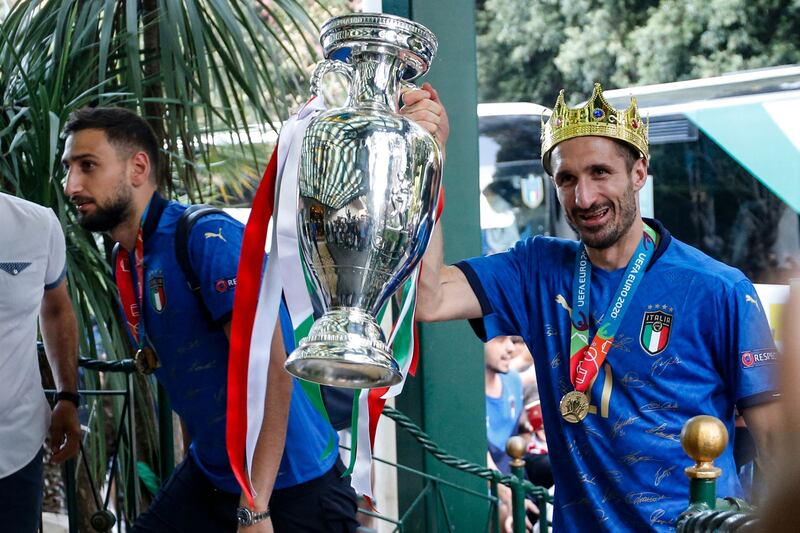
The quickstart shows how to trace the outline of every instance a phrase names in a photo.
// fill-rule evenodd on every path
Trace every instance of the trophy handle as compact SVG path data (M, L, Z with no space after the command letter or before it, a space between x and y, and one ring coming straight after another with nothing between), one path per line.
M338 60L324 60L317 63L312 73L310 80L310 87L311 93L315 96L321 96L321 83L323 76L331 72L341 73L348 79L348 83L352 83L354 69L348 64Z

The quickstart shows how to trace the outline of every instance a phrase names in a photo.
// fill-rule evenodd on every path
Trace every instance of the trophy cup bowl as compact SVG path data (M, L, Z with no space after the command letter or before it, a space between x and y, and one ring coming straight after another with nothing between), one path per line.
M301 259L312 289L312 296L323 312L286 362L286 370L299 378L328 385L351 388L369 388L395 385L403 378L376 318L384 305L413 272L425 250L432 231L442 172L441 150L432 136L417 124L398 114L401 88L427 71L438 47L435 35L422 25L399 17L380 14L352 14L330 19L322 27L320 40L326 60L317 65L311 79L312 93L319 94L319 82L326 73L337 72L349 79L349 96L343 107L323 111L311 121L303 137L298 188L298 233Z

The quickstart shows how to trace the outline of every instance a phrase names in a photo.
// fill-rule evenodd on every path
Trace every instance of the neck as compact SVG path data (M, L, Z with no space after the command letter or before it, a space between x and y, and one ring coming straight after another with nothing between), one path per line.
M152 197L152 193L149 195L134 195L131 204L131 212L125 220L109 232L109 234L113 240L120 243L120 245L130 252L135 248L137 236L142 222L142 218Z
M587 254L593 266L609 271L616 270L627 266L641 240L644 229L644 224L641 218L637 217L634 222L628 230L618 241L608 248L602 249L598 249L586 247Z
M492 370L486 367L485 374L485 387L486 395L492 397L499 397L502 392L502 383L500 379L498 374Z

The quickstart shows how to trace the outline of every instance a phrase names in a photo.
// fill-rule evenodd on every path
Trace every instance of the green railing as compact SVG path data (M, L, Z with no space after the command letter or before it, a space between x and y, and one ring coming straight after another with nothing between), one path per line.
M501 484L509 487L512 493L512 514L515 533L525 533L526 524L525 498L531 497L537 505L540 511L538 524L541 532L548 532L547 505L552 503L552 498L546 489L534 485L525 479L523 456L525 452L524 442L517 436L509 441L508 451L512 457L512 475L506 475L482 465L476 464L450 454L435 442L409 418L394 408L386 406L383 413L411 436L431 455L443 464L464 473L485 479L488 483L487 492L478 492L464 488L435 476L375 457L374 460L419 477L425 481L420 493L398 519L393 519L366 509L360 511L379 520L393 524L395 532L404 532L413 514L421 509L424 502L428 502L429 522L434 531L453 531L453 525L447 510L446 497L443 489L447 488L473 497L487 505L488 517L486 527L482 531L500 532L501 528L499 508L498 487Z
M116 523L124 530L128 530L141 508L141 489L136 464L133 458L137 456L133 410L135 403L133 377L136 370L132 359L108 362L81 358L79 363L82 369L99 372L124 374L125 387L119 390L83 389L79 392L85 398L119 397L123 400L116 421L110 461L99 477L93 474L88 466L87 449L94 449L90 439L105 438L105 435L84 435L81 440L81 453L77 460L66 461L63 472L70 533L79 532L79 506L77 500L77 473L81 465L88 483L93 505L90 522L95 531L110 531ZM368 509L360 510L364 514L394 525L394 531L406 532L409 518L416 513L427 511L432 531L453 530L452 521L448 513L446 491L454 491L467 495L485 503L488 513L485 531L497 532L501 530L498 491L499 484L508 486L512 493L512 513L515 533L525 531L525 498L530 495L541 511L539 522L541 532L549 530L545 507L553 500L545 489L533 485L524 479L523 443L515 443L511 475L504 475L499 472L454 456L443 449L407 417L391 407L386 407L383 413L409 434L429 453L442 463L452 468L487 480L487 492L478 492L426 473L376 457L375 461L386 464L424 480L424 487L398 520L392 519ZM173 446L171 417L165 394L159 390L159 427L162 480L172 471L171 452ZM114 507L112 511L112 487Z
M368 509L359 509L363 514L393 525L393 531L400 533L410 530L409 524L416 513L425 513L429 531L453 531L454 527L448 509L446 492L453 491L475 498L487 511L487 522L481 530L499 533L501 529L499 508L498 487L503 484L511 490L513 526L514 533L524 533L526 529L525 499L531 498L539 508L539 531L548 532L547 506L553 502L547 489L530 484L524 477L524 443L520 437L510 438L507 450L511 458L512 475L507 475L452 455L435 442L409 418L392 407L386 406L383 413L420 444L431 456L450 468L487 481L487 491L475 491L433 475L375 457L375 461L422 479L424 487L397 519ZM87 370L124 375L124 387L110 390L90 389L80 391L84 398L108 396L121 398L122 402L115 425L116 431L112 444L113 454L102 472L100 484L90 470L86 449L95 449L89 434L89 442L81 441L80 463L85 471L94 505L90 522L95 531L109 531L117 521L127 531L140 510L140 483L135 460L137 448L133 411L135 403L133 382L135 366L132 360L108 362L80 359L80 366ZM725 450L728 440L727 431L722 423L713 417L699 416L691 419L684 426L681 436L682 447L697 464L684 469L690 480L689 507L678 519L677 532L685 533L745 530L758 523L752 509L745 501L733 498L718 499L716 493L716 480L722 472L712 462ZM164 480L172 469L172 416L163 391L159 391L159 427L161 451L161 473ZM70 533L78 533L78 508L76 494L77 467L75 459L65 463L64 476ZM110 508L112 488L115 492L115 510L122 516L118 519Z
M91 419L104 409L103 398L117 398L121 401L110 425L115 429L110 445L110 458L104 452L105 464L98 464L93 452L102 449L107 453L104 431L97 432L98 438L92 432L84 433L80 440L80 452L77 458L66 461L62 469L69 529L70 533L76 533L81 530L79 517L78 486L79 475L84 479L91 498L90 505L84 505L84 510L91 508L88 522L96 532L110 531L119 522L120 531L129 529L142 507L142 498L139 474L138 452L134 412L136 404L134 381L136 369L133 359L102 361L80 357L79 368L95 372L118 375L123 379L124 387L108 388L84 388L79 391L82 398L82 407L91 426ZM159 386L158 390L159 410L159 430L161 453L160 472L164 480L174 467L171 460L173 447L171 411L165 392ZM53 396L55 390L45 390L46 394ZM85 381L99 382L93 379Z

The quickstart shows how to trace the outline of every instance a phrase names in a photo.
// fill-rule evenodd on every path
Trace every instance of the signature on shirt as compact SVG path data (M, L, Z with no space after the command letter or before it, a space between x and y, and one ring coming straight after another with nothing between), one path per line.
M677 356L667 357L668 358L661 357L657 360L651 365L651 375L662 375L666 368L672 365L678 365L682 363L681 359Z
M663 500L666 496L652 492L631 492L626 495L626 502L633 505L640 505L644 503L652 503Z
M627 372L621 380L621 383L625 386L631 388L642 388L652 386L652 382L641 380L636 372Z
M622 457L623 462L628 465L633 465L640 462L659 461L653 457L641 454L641 451L636 451Z
M680 438L678 433L669 433L664 430L668 427L666 423L659 424L660 425L650 429L646 430L646 434L647 433L669 440L680 442Z
M640 412L649 412L663 410L677 410L679 407L676 401L659 402L655 401L656 402L650 402L641 406L639 409Z
M612 438L625 435L624 428L632 424L641 417L635 416L628 418L624 420L620 417L613 427L612 434Z
M660 524L674 526L674 521L667 519L661 519L667 513L663 508L656 509L651 515L650 518L651 525Z
M666 478L671 475L676 466L672 465L674 466L668 467L660 467L656 472L654 481L654 485L657 486Z

